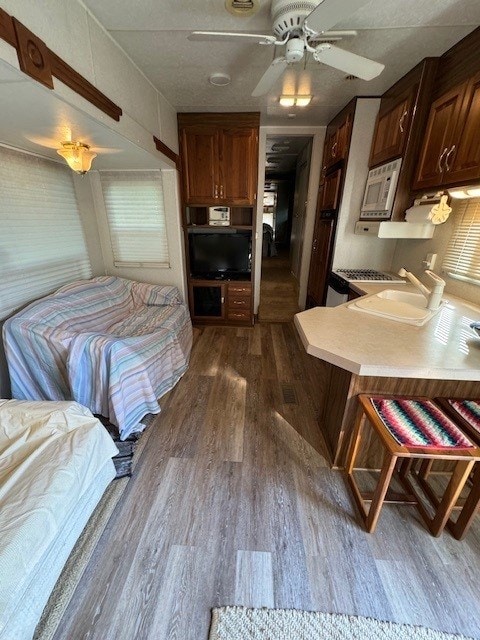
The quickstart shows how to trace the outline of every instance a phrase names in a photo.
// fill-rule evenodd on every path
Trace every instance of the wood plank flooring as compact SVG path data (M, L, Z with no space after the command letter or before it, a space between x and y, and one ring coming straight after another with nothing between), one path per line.
M295 314L299 312L298 301L298 284L296 278L291 274L290 258L288 250L283 250L276 256L262 259L260 294L260 302L258 314L260 322L290 322Z
M282 607L365 615L479 637L480 617L478 577L480 569L480 522L476 522L464 542L458 542L445 533L439 540L430 537L413 508L386 505L374 535L366 534L359 525L341 473L329 469L324 459L306 440L321 448L322 442L317 425L317 410L324 392L320 362L306 355L291 324L259 324L251 329L207 327L197 331L190 368L163 405L162 413L150 428L148 440L121 503L117 507L56 634L54 640L207 640L211 607L226 605Z

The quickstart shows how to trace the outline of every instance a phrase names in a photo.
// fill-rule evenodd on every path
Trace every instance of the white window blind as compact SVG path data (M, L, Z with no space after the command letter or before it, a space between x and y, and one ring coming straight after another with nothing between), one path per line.
M164 205L162 177L160 171L142 172L130 171L132 172L101 172L101 180L115 266L144 267L169 267L169 254Z
M0 147L0 318L4 318L16 309L28 302L51 292L63 285L75 280L91 277L91 269L82 228L70 169L53 162L23 153Z
M448 273L454 277L474 282L480 285L480 198L463 202L460 206L460 210L456 212L457 222L444 259L442 267Z

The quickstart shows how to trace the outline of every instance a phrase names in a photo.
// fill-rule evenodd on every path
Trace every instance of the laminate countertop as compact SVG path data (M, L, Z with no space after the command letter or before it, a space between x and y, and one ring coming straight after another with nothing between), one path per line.
M480 381L480 340L469 326L471 322L480 320L480 307L445 293L444 298L449 302L422 328L382 318L349 308L348 303L335 307L318 307L296 314L294 322L307 353L355 374L363 376L393 377L450 380ZM360 294L371 294L387 289L419 292L411 284L394 285L363 283L351 287Z

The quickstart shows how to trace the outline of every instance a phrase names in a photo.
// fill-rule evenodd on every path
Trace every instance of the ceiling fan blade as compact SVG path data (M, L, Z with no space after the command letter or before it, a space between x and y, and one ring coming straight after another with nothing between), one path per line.
M270 90L285 71L288 65L285 57L276 57L263 75L256 87L252 93L252 97L259 97L264 95L270 91Z
M274 36L268 35L247 33L235 32L194 31L186 38L191 41L237 41L240 39L246 40L260 44L271 44L275 43L276 39Z
M322 2L309 14L305 20L308 27L314 31L319 32L324 32L350 16L361 7L367 4L371 0L322 0Z
M385 67L385 65L342 49L330 44L325 44L319 46L313 56L318 62L323 63L364 80L371 80L379 75Z

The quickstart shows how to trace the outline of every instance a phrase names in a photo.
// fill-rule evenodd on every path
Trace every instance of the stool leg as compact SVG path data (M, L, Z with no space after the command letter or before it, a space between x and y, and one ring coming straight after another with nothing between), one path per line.
M372 500L365 524L368 532L373 533L375 529L380 513L381 508L393 474L397 460L397 456L385 453L383 465L378 483L373 495Z
M460 513L456 522L451 524L450 528L454 536L458 540L462 540L465 536L477 512L480 505L480 464L477 464L474 472L473 481L473 485L466 501Z
M346 466L346 471L349 476L352 474L354 467L355 460L360 446L361 438L364 424L365 424L366 417L361 407L358 412L356 421L353 432L351 438L350 448L348 454Z
M473 467L476 461L458 461L455 467L446 490L440 502L433 519L429 524L429 528L431 532L435 537L439 536L448 520L453 509Z

